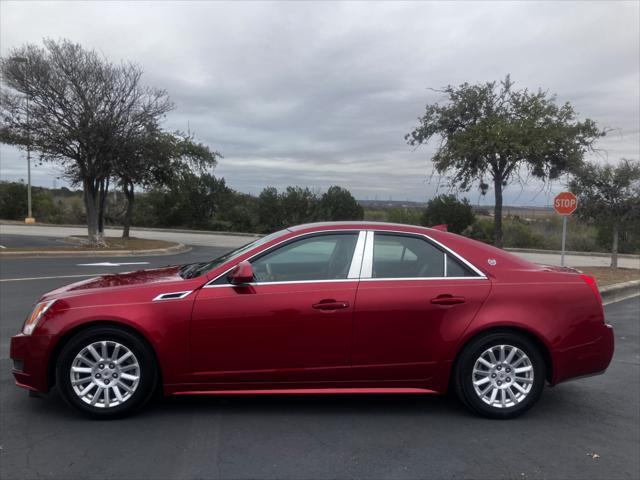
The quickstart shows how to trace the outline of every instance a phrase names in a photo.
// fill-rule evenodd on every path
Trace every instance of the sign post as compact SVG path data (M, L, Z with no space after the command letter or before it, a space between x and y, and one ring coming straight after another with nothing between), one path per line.
M561 260L561 266L564 266L565 262L565 248L566 244L567 218L577 209L577 198L572 192L560 192L554 199L554 208L557 213L563 217L562 241Z
M565 266L565 249L566 241L567 219L568 215L564 215L563 218L562 237L561 258L561 266Z

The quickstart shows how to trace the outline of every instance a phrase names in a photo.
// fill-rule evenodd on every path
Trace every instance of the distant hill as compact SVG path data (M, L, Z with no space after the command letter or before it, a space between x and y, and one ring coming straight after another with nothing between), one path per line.
M364 209L379 210L383 210L395 208L416 209L422 209L426 207L426 202L419 202L404 200L358 200L358 202ZM505 215L532 216L539 216L553 213L553 209L549 207L531 206L512 206L504 205L503 210ZM492 214L493 209L493 205L471 205L475 212L481 214L485 213Z

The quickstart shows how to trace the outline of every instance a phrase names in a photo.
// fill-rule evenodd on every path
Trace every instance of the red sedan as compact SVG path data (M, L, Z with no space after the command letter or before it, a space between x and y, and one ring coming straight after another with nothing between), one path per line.
M494 247L449 233L415 226L354 222L302 225L274 233L209 262L104 276L68 285L41 297L24 324L22 332L11 339L12 370L18 385L36 392L48 392L54 385L70 404L87 413L102 417L121 415L143 405L159 389L166 395L222 395L292 393L390 393L445 394L451 387L471 410L488 417L509 418L523 413L539 399L546 381L550 386L574 377L604 372L611 360L614 346L612 327L605 322L601 300L594 278L571 269L536 265Z

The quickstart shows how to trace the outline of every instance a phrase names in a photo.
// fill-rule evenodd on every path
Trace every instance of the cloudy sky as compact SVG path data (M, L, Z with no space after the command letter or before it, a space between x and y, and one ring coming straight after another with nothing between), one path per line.
M38 2L1 0L0 5L0 55L25 42L40 43L43 37L72 39L116 61L126 59L143 65L146 83L166 89L178 107L166 119L166 129L191 129L199 139L225 155L215 171L237 190L256 194L267 185L279 187L294 184L320 189L336 184L347 187L360 199L426 200L438 189L436 178L429 181L431 146L412 149L402 139L416 124L425 104L442 98L429 87L496 80L510 72L518 87L543 88L558 95L558 101L571 101L583 117L593 118L601 126L615 129L598 145L604 151L593 160L616 162L622 157L640 157L640 2L402 2L316 2L114 2ZM508 188L505 203L517 205L545 205L561 185L541 192L538 184ZM4 180L26 178L25 154L2 145L0 177ZM57 173L50 165L35 169L33 184L53 186ZM492 203L472 191L470 200Z

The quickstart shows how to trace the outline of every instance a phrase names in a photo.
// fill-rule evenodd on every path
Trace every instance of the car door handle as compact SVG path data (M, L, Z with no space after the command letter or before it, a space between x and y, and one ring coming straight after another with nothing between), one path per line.
M332 300L323 300L318 303L312 305L313 309L324 310L334 310L348 308L350 303L346 301L337 301L330 299Z
M448 294L443 294L431 299L431 304L444 305L452 305L465 303L465 298L461 296L455 296Z

